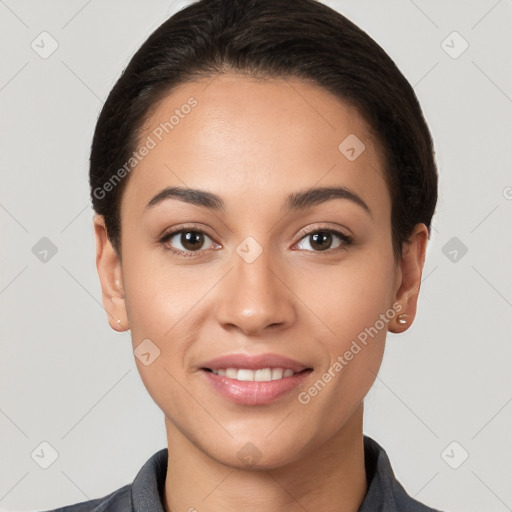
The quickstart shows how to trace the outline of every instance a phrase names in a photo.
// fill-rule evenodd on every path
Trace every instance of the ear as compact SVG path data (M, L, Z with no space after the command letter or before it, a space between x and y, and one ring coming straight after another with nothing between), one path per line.
M122 280L121 263L117 254L108 238L104 218L102 215L95 215L93 219L95 233L96 247L96 265L102 289L102 300L111 328L119 332L123 332L129 329L127 319L123 284Z
M398 263L397 281L395 294L397 302L401 304L402 308L392 322L388 323L388 331L395 333L401 333L408 329L413 322L416 314L417 304L426 252L426 248L428 240L428 228L424 223L418 223L415 227L408 241L404 242L402 249L402 261ZM401 325L398 321L399 318L404 318L407 322Z

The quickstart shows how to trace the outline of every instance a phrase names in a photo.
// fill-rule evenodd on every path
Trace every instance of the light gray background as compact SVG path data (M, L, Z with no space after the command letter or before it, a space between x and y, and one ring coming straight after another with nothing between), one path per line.
M41 510L103 496L130 482L148 457L166 445L163 416L144 389L137 372L128 333L118 334L109 328L101 302L88 193L88 154L95 121L105 97L134 52L152 31L185 2L106 0L28 1L0 0L0 130L0 218L3 249L0 253L0 510ZM512 510L512 375L511 368L512 258L512 5L510 1L347 0L326 2L358 24L383 46L414 86L434 136L440 175L440 196L424 272L417 320L404 335L389 335L385 357L378 379L366 399L365 432L385 446L396 474L409 493L427 504L452 512L501 512ZM60 455L48 469L42 469L30 456L46 440ZM45 60L30 45L45 30L58 42L58 49ZM56 244L58 252L44 264L32 253L32 247L44 236ZM463 41L451 38L442 42L455 30L470 44L459 58L452 58L445 50L458 53ZM470 457L456 469L449 466L459 464L466 450ZM462 255L461 243L469 250Z

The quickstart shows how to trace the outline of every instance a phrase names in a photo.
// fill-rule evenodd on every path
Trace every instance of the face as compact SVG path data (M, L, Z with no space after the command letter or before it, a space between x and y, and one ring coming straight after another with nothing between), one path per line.
M189 443L214 460L233 466L244 466L245 454L258 459L259 467L279 467L305 456L344 433L376 377L382 358L387 330L396 323L397 308L414 307L418 275L404 281L405 266L394 262L391 235L391 201L376 143L359 113L319 87L294 80L256 80L233 75L222 75L183 85L158 104L145 123L139 146L150 148L131 173L121 203L122 265L115 257L107 241L97 241L104 249L99 265L106 307L125 329L130 327L135 354L147 354L136 361L147 391L165 414L169 442ZM412 255L414 269L422 266L421 248Z

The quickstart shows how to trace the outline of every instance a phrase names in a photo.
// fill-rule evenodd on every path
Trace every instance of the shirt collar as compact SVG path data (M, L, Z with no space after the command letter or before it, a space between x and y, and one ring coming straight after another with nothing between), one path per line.
M386 452L377 442L368 436L364 435L364 448L365 466L368 485L367 492L358 512L394 512L404 510L422 512L427 512L432 510L409 497L404 489L396 479ZM153 455L140 470L133 482L131 490L131 495L134 512L165 512L163 504L164 489L167 470L168 456L168 449L164 448Z

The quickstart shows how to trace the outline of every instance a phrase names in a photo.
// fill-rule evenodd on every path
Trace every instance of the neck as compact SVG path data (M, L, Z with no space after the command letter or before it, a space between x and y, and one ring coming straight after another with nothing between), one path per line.
M243 510L254 512L262 511L269 512L320 510L327 512L357 512L367 491L362 427L363 407L362 402L349 420L334 436L299 459L284 466L263 470L251 470L228 466L211 458L192 443L166 418L166 426L168 442L168 466L165 484L164 501L166 512L188 511L193 512L227 512Z

